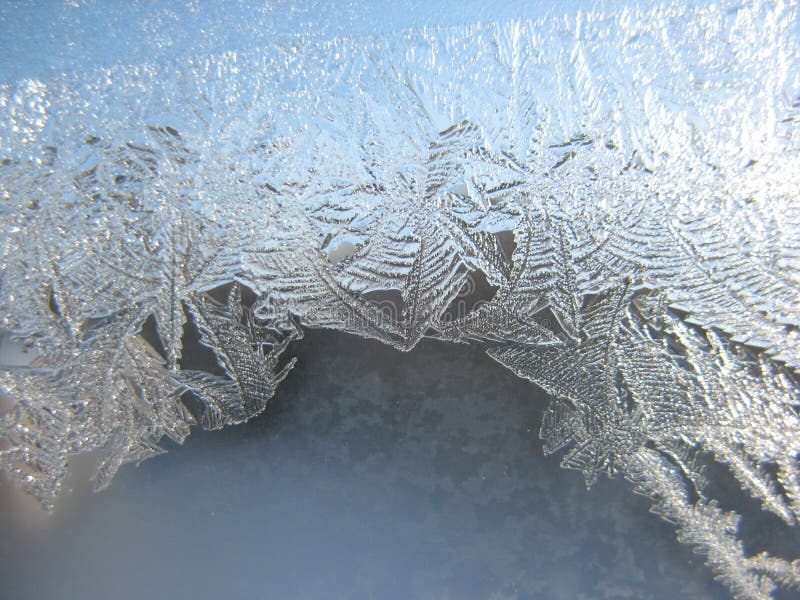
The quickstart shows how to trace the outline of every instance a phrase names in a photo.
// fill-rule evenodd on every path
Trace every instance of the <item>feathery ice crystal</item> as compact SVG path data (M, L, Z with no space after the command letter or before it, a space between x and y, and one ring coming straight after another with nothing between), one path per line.
M739 598L768 598L776 588L800 584L800 562L746 551L737 536L740 517L709 497L702 464L724 464L746 492L792 527L800 520L800 188L800 25L796 3L720 9L665 6L642 12L404 32L368 40L344 39L197 58L174 64L117 67L0 87L0 315L5 336L31 349L31 364L1 367L0 382L14 406L0 416L0 466L47 508L52 506L73 454L97 452L96 486L105 487L122 464L156 455L163 437L182 442L197 419L207 429L242 422L261 412L294 362L286 356L304 328L328 328L374 338L407 352L425 337L481 345L492 358L544 389L552 398L540 429L547 453L561 452L563 466L580 470L589 486L600 476L620 474L653 500L653 511L676 525L680 541L696 546L714 571ZM219 367L214 373L190 368L181 355L188 330L213 352ZM488 298L463 310L462 290L479 281Z

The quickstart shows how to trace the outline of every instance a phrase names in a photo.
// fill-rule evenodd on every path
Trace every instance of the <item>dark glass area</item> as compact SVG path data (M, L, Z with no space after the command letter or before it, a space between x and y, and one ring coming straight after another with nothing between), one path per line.
M648 512L648 500L632 494L626 481L605 479L588 492L579 473L560 469L558 457L543 457L537 431L546 399L535 386L516 377L475 348L427 341L408 354L343 334L311 332L296 346L300 360L263 415L249 423L216 432L195 432L184 445L137 467L124 467L108 491L93 495L83 483L71 483L54 516L43 516L6 483L0 485L0 580L4 599L276 598L481 599L565 598L708 599L729 597L690 548L677 544L671 527ZM86 477L91 465L79 463L74 481Z

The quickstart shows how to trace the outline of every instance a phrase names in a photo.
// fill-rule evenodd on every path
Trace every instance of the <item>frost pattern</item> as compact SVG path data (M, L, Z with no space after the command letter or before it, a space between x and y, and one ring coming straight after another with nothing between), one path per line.
M1 308L5 336L26 346L35 357L28 366L3 366L0 381L14 405L0 417L2 467L50 509L75 453L97 452L96 487L106 487L120 466L158 454L163 437L182 442L197 418L207 429L242 422L261 412L295 361L284 357L304 327L325 327L377 339L407 352L425 337L482 345L490 356L553 397L540 429L546 453L562 452L562 465L582 471L587 484L620 473L653 501L653 511L677 526L679 540L695 546L738 598L768 598L776 588L800 585L800 562L746 552L737 534L740 517L710 497L702 466L712 460L726 466L746 492L792 527L800 520L800 225L800 41L796 3L696 10L667 6L650 11L403 33L371 40L304 41L267 53L255 49L172 64L123 67L0 88ZM194 369L182 356L190 334L211 351L219 367L213 372ZM487 296L464 309L465 289Z

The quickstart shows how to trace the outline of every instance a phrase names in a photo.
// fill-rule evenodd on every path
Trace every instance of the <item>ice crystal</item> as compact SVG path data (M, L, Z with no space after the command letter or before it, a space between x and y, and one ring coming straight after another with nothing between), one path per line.
M653 511L676 525L679 539L706 554L708 564L739 598L761 598L800 583L800 563L763 554L747 555L737 534L740 517L710 497L702 466L712 460L727 467L745 491L792 527L800 520L800 425L797 371L800 366L800 41L795 3L725 8L660 7L640 12L414 31L370 39L304 40L283 47L187 59L181 63L119 67L0 87L0 213L3 223L0 310L5 336L32 350L30 364L3 367L0 379L14 406L0 417L1 464L25 489L50 508L74 454L97 451L96 483L105 487L122 464L155 455L164 436L182 442L197 418L207 429L242 422L261 412L294 363L283 358L304 327L325 327L377 339L407 352L424 337L485 346L488 355L553 396L540 430L546 453L563 452L562 465L582 471L588 486L603 474L624 476L653 501ZM188 333L194 332L218 363L212 371L195 369L183 359ZM468 306L461 300L477 281L487 298Z

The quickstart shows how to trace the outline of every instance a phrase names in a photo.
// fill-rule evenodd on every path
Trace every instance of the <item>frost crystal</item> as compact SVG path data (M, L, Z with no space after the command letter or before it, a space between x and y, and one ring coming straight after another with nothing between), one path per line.
M105 487L122 464L156 455L163 437L181 442L197 417L207 429L242 422L261 412L294 362L283 357L304 327L325 327L373 338L407 351L425 337L481 344L490 356L553 396L540 430L546 453L563 452L562 465L582 471L588 486L603 474L622 474L653 501L653 511L676 525L680 541L694 545L738 598L767 598L776 588L800 585L800 562L746 552L737 534L740 517L710 497L702 466L713 461L726 466L746 492L792 527L800 520L800 332L800 38L797 6L792 3L692 10L667 6L641 12L407 32L366 40L344 39L196 58L177 64L119 67L0 87L0 216L2 223L0 310L6 340L17 340L36 356L27 366L3 366L0 381L14 406L0 417L0 464L30 493L51 508L73 454L97 452L96 484ZM214 372L193 369L183 355L190 332L217 358ZM485 298L465 307L465 289Z

